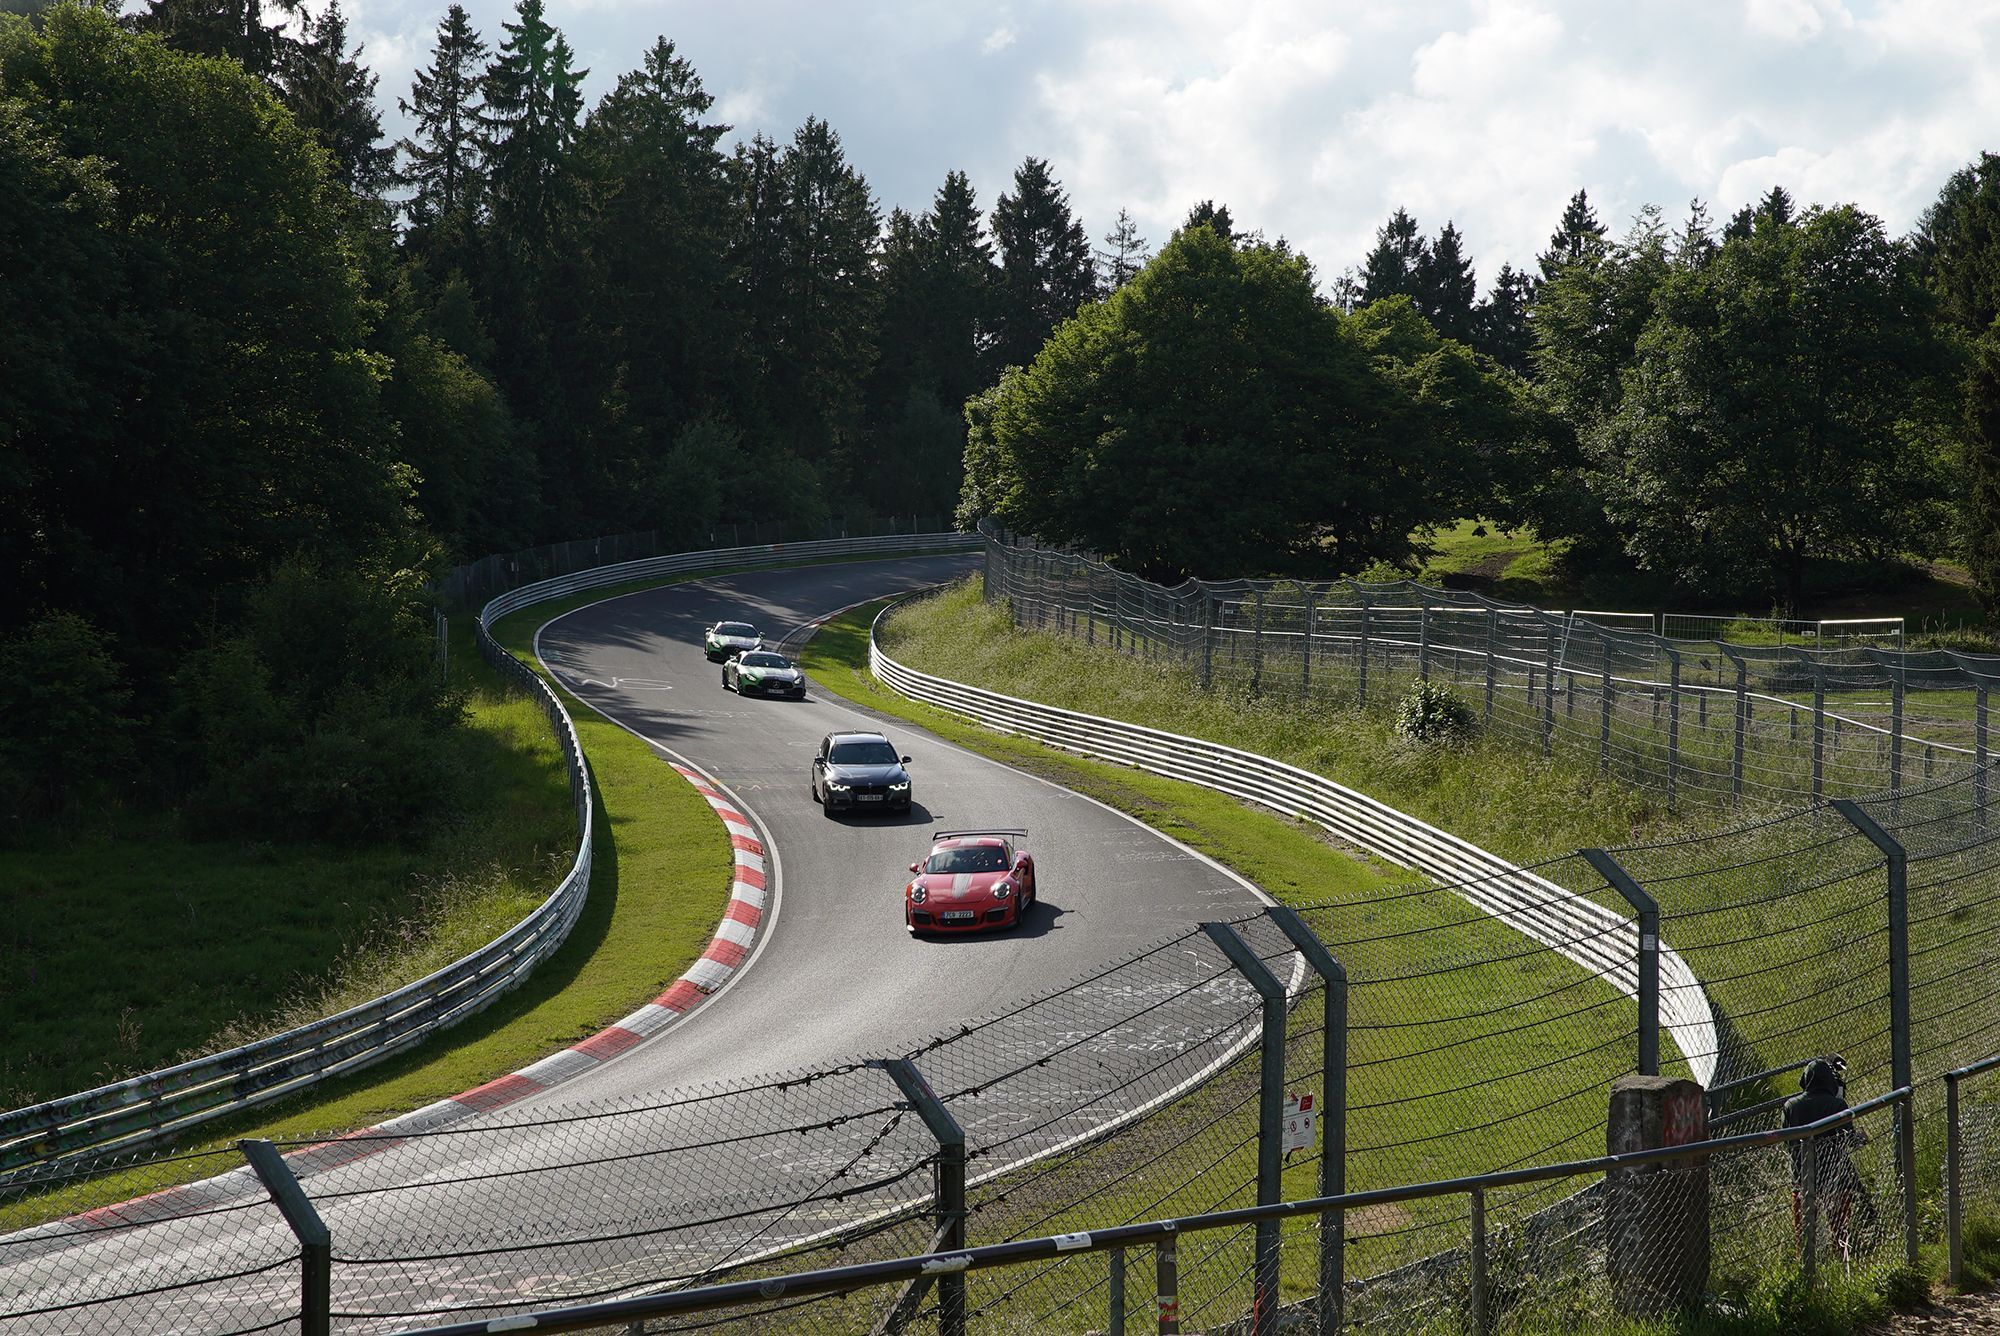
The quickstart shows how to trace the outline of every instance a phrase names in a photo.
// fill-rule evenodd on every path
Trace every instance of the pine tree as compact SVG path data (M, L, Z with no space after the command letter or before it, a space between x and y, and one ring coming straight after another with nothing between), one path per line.
M730 194L728 162L717 145L730 127L706 119L715 102L691 64L663 37L647 51L641 68L624 74L592 114L579 142L579 156L596 191L586 232L593 316L604 358L618 369L617 402L641 438L637 448L656 457L697 416L719 411L740 392L731 382L744 380L734 360L740 348L728 265Z
M1704 202L1697 198L1690 201L1689 215L1670 252L1670 258L1677 267L1691 269L1703 268L1720 249L1711 229L1710 215Z
M1145 239L1138 234L1136 223L1126 209L1121 208L1116 224L1103 238L1109 249L1096 252L1107 293L1120 289L1145 266L1149 254Z
M394 148L382 143L380 116L373 101L378 77L359 64L360 47L348 54L346 20L339 0L332 0L317 19L307 18L302 39L287 51L280 65L280 91L295 117L334 158L336 176L351 193L366 199L377 198L393 178Z
M1534 343L1528 317L1535 295L1534 279L1527 272L1514 270L1510 264L1503 263L1487 299L1476 311L1474 346L1498 363L1520 375L1526 376L1532 373L1531 353Z
M991 222L1000 257L992 355L998 366L1030 364L1052 331L1094 296L1096 285L1094 261L1081 223L1072 216L1066 193L1050 175L1047 162L1030 156L1014 174L1014 194L1000 194Z
M1418 309L1441 335L1469 344L1473 342L1477 284L1470 261L1463 255L1462 236L1449 220L1435 239L1417 258L1414 276Z
M776 345L777 410L783 433L797 454L839 484L852 488L860 471L862 385L874 361L874 259L881 217L865 179L847 162L838 136L826 122L809 117L778 161L777 184L782 198L779 332Z
M276 74L290 42L280 27L265 24L261 0L148 0L146 9L131 21L139 31L157 34L171 47L195 54L234 59L251 73L270 79ZM296 0L280 0L280 8L288 15L296 11Z
M438 27L430 68L416 72L409 99L399 99L400 110L414 121L415 134L398 142L406 163L401 179L414 190L405 207L412 249L441 262L444 267L468 268L484 190L480 127L480 78L488 50L462 5L454 2Z
M1538 256L1542 284L1550 282L1568 265L1598 260L1608 251L1607 232L1589 204L1586 191L1580 189L1570 200L1545 252Z
M1204 200L1192 207L1183 224L1183 230L1205 225L1210 226L1223 241L1232 243L1237 239L1230 211L1226 205L1218 206L1211 200Z
M1756 216L1758 221L1781 227L1792 222L1796 212L1793 199L1782 186L1774 186L1757 205Z
M1754 207L1746 205L1734 213L1723 229L1722 236L1723 242L1750 237L1755 230L1756 214Z
M508 36L482 79L482 150L490 166L493 219L501 244L523 256L540 256L552 243L569 200L571 177L569 158L578 134L582 105L580 83L589 71L573 69L573 53L564 36L545 21L543 0L518 0L518 22L502 24Z
M985 234L973 188L964 172L950 172L934 198L931 210L920 220L926 272L927 338L935 365L936 388L941 404L957 419L965 401L984 386L982 359L991 313L995 280L992 244Z
M1428 247L1415 219L1400 207L1377 232L1376 244L1363 264L1359 300L1362 305L1399 295L1417 299L1420 294L1418 275L1427 258Z

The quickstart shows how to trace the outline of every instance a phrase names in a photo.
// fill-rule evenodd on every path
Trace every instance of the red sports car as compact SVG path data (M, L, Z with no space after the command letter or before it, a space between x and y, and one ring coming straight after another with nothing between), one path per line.
M936 831L927 860L909 865L915 877L905 888L905 919L909 932L962 932L1019 925L1038 895L1033 857L1016 849L1016 842L1026 838L1026 830Z

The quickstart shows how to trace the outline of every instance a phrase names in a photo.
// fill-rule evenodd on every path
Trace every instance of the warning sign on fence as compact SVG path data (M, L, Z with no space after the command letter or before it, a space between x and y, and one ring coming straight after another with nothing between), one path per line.
M1317 1117L1312 1093L1287 1094L1285 1101L1281 1143L1286 1154L1299 1150L1311 1150L1315 1143Z

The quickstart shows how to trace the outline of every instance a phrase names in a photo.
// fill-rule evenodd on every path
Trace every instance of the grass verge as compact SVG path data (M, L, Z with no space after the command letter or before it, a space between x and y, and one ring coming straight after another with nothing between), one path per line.
M521 987L450 1031L449 1038L282 1101L207 1125L183 1144L190 1153L225 1148L241 1137L299 1138L353 1130L462 1091L566 1046L628 1013L676 979L706 944L727 901L733 856L726 834L703 798L645 744L593 712L556 686L574 720L592 770L597 822L592 892L567 941ZM577 838L559 754L537 706L505 688L476 652L470 616L453 622L450 650L452 679L469 685L477 717L509 737L537 737L541 791L534 803L540 827L517 807L497 815L492 833L465 836L474 851L539 828L545 837L534 858L498 893L468 905L465 879L442 878L449 915L400 917L339 958L350 963L316 984L292 989L285 1005L252 1024L233 1012L208 1040L198 1036L185 1046L195 1053L284 1028L412 980L494 937L546 896L570 864ZM228 1167L211 1156L162 1165L143 1164L0 1207L0 1228L11 1228L198 1178ZM499 643L534 668L535 628L568 610L628 593L770 567L698 571L623 583L524 608L493 627ZM244 856L253 867L268 868L279 852L261 846ZM90 992L43 986L35 995L58 1000ZM882 559L861 554L799 564L820 565ZM157 986L172 1001L181 981L168 977ZM416 876L425 866L414 856L399 875ZM344 869L332 868L326 878L343 885ZM149 933L157 919L133 914ZM136 1058L130 1071L159 1064ZM0 1046L0 1064L15 1050Z
M1616 1038L1631 1027L1630 1003L1592 976L1449 894L1397 894L1386 889L1411 874L1332 843L1318 828L1187 783L1082 758L987 729L882 688L866 672L868 629L879 603L832 620L806 648L803 662L817 686L1112 805L1214 857L1282 901L1337 905L1313 921L1355 982L1350 1001L1349 1144L1369 1151L1349 1160L1350 1187L1376 1187L1592 1153L1609 1081L1627 1068ZM1254 1168L1256 1063L1253 1055L1129 1129L1071 1154L1056 1175L1045 1164L1007 1177L984 1189L978 1227L983 1238L1032 1235L1246 1204ZM985 665L991 637L1013 638L1011 626L988 625L976 596L958 589L897 614L896 652L902 658L913 640L905 619L951 641L952 656L936 670L965 681L968 662ZM1350 1264L1365 1275L1443 1245L1425 1233L1449 1221L1459 1204L1439 1202L1380 1212L1351 1222ZM1316 1087L1320 1001L1316 992L1292 1012L1291 1032L1304 1047L1287 1061L1299 1085ZM1291 1298L1309 1293L1315 1275L1310 1224L1289 1229L1283 1283ZM1192 1314L1232 1283L1219 1262L1205 1281L1192 1266L1182 1277L1183 1309ZM985 684L1044 701L1032 668L1016 679L996 668ZM1317 1168L1304 1158L1286 1173L1287 1195L1311 1196ZM1058 703L1132 718L1088 694ZM1103 1317L1086 1304L1076 1315L1083 1327ZM1476 1138L1439 1134L1481 1128ZM1582 1093L1550 1102L1554 1089Z

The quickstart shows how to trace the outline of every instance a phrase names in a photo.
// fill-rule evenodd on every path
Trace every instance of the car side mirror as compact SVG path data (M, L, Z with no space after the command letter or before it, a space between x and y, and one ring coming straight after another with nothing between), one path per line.
M906 766L911 763L911 757L907 756L900 757L900 764Z
M913 863L909 865L909 870L913 873L920 873L920 865L917 863Z
M822 767L824 764L824 759L816 756L812 761L812 765L816 768Z

